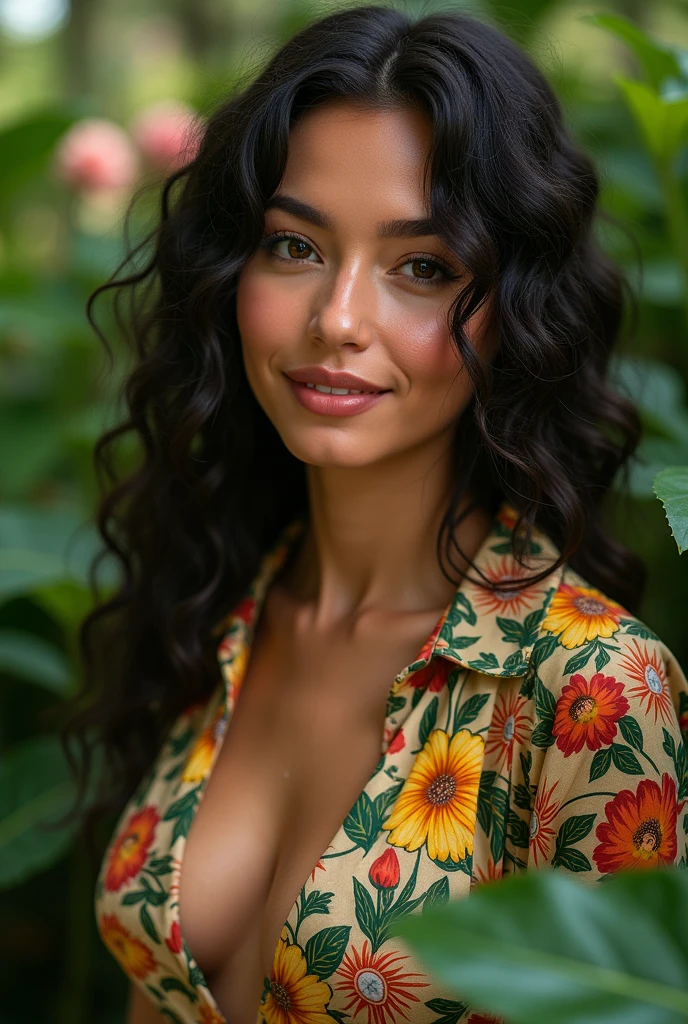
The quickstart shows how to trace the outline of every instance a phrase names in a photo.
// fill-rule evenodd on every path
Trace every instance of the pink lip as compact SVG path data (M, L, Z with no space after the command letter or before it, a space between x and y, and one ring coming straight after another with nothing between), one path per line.
M375 393L389 390L348 372L333 371L317 365L290 370L286 374L291 380L304 384L317 384L333 388L349 389Z
M291 388L298 402L305 408L314 413L321 415L344 417L356 415L369 409L385 398L387 392L369 392L361 394L337 395L319 392L303 383L287 378ZM338 385L326 385L335 387Z

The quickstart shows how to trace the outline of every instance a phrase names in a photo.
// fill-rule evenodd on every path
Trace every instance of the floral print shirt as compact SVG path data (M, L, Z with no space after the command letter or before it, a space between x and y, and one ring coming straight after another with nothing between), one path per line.
M475 885L529 869L556 869L593 883L618 870L686 862L688 763L680 726L688 727L688 683L673 654L648 627L565 565L525 591L486 590L464 580L416 659L390 682L379 765L305 881L282 931L256 1017L267 1024L325 1024L350 1021L365 1024L473 1024L493 1020L447 993L394 935L396 921L404 915L469 894ZM218 753L244 678L254 626L265 594L300 528L294 523L266 556L249 592L217 630L223 682L207 701L187 708L171 728L154 765L123 812L105 855L96 888L96 915L101 938L127 974L172 1024L223 1024L225 1019L180 931L177 896L186 838ZM513 559L510 542L517 513L504 503L474 561L480 573L497 583L532 574ZM549 538L538 530L531 545L532 568L553 563L558 553Z

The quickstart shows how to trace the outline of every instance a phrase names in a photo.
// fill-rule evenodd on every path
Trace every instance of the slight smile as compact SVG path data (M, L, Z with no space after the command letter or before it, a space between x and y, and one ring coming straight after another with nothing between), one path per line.
M347 372L329 370L321 366L311 366L288 371L285 374L297 399L301 406L316 414L334 416L352 416L368 410L390 391L370 381Z

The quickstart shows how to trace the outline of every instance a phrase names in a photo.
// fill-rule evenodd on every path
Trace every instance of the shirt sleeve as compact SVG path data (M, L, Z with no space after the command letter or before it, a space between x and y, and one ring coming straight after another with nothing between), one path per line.
M576 647L563 647L560 636L544 633L535 645L529 682L535 711L530 750L525 757L532 770L530 778L532 805L529 828L528 869L549 867L577 873L584 880L594 881L618 870L685 864L688 821L688 759L682 727L688 725L688 682L675 657L662 641L637 619L621 617L613 636L588 639Z

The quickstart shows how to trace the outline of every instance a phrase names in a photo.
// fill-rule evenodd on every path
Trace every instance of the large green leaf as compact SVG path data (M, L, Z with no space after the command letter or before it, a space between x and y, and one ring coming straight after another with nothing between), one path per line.
M0 633L0 671L34 683L60 695L67 695L71 682L71 674L68 662L63 653L52 645L36 635L16 630L2 629Z
M7 888L18 884L57 861L69 847L77 826L50 830L40 827L44 823L56 820L72 806L74 801L74 786L65 760L57 739L53 737L32 738L9 750L0 761L0 888Z
M39 586L65 579L73 579L83 583L87 581L89 563L99 546L95 531L75 512L68 510L43 509L20 505L0 506L0 599L30 592Z
M653 482L653 488L658 497L663 503L668 522L680 553L688 549L688 466L669 466L658 473Z
M629 46L637 58L647 80L657 91L667 79L680 78L682 73L681 65L674 50L656 41L645 33L635 24L622 16L613 14L582 15L581 20L605 30Z
M688 1018L688 873L675 870L623 873L598 886L584 885L558 872L532 872L477 889L470 897L404 920L398 927L399 934L409 942L436 977L461 998L515 1024L679 1024Z
M73 116L63 111L43 111L25 118L11 125L0 132L0 152L2 156L0 163L0 200L8 198L15 188L23 184L27 178L42 169L49 158L58 139L74 120Z
M615 79L620 88L633 115L640 128L648 149L660 164L668 164L684 143L688 134L688 97L680 96L670 101L663 98L642 82L617 75Z

